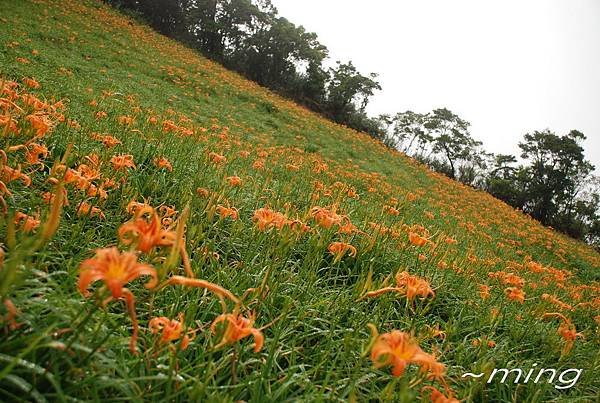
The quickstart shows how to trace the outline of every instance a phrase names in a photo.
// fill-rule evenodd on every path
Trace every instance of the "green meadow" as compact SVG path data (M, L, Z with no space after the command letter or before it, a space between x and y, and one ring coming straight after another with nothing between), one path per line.
M475 402L598 401L600 393L600 255L590 247L549 229L487 194L456 183L370 137L331 122L231 72L96 0L0 0L0 195L4 203L0 221L0 401L400 401L456 399ZM522 369L520 382L487 380L495 368ZM535 382L522 379L533 368L555 369ZM568 369L581 369L576 380L572 372L558 379ZM462 378L466 372L483 374L481 378ZM102 254L113 247L113 261Z

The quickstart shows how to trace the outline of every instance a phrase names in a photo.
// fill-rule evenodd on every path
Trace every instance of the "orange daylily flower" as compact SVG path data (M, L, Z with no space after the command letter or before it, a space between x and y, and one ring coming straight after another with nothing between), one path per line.
M119 238L126 246L135 245L136 249L144 253L148 253L153 247L157 246L161 247L168 246L173 246L176 240L176 233L170 230L166 230L162 228L158 215L154 209L147 205L137 208L134 218L129 222L122 224L118 231Z
M242 182L241 178L237 176L230 176L224 179L228 182L230 186L241 186Z
M32 216L30 216L21 212L16 212L14 221L16 226L22 225L21 227L22 231L26 233L30 233L37 229L41 223L40 219Z
M215 348L219 348L225 345L234 343L248 336L252 335L254 339L254 352L257 352L261 350L264 342L264 337L261 331L253 327L254 321L254 315L252 315L248 318L236 313L232 313L228 314L223 314L218 316L211 325L211 330L214 334L218 323L226 321L227 325L222 340Z
M32 89L35 89L40 88L40 85L38 81L37 81L33 78L24 78L23 81L26 86Z
M383 209L383 210L389 214L394 216L398 216L400 213L400 211L392 206L386 205L385 205Z
M161 205L158 210L160 214L161 214L163 218L170 218L176 215L178 212L175 208L175 206L173 206Z
M265 160L263 159L259 159L255 161L252 166L253 169L261 170L265 168Z
M104 179L102 183L102 188L105 189L112 189L117 188L119 187L119 183L113 180L114 179L107 178L109 179Z
M2 212L5 214L8 210L8 206L4 198L4 194L5 195L11 196L12 195L4 183L5 182L0 181L0 203L2 206Z
M46 134L50 128L51 124L47 116L41 114L35 113L37 114L32 114L25 117L25 118L31 125L35 132L35 135L40 137Z
M561 353L561 356L566 356L572 349L574 345L575 340L579 337L585 338L582 333L578 333L574 324L566 317L562 314L558 313L547 313L543 315L543 319L554 317L561 319L561 323L559 327L557 333L565 340L565 344Z
M429 240L423 237L418 234L410 231L408 235L410 243L415 246L422 246L426 245L429 241Z
M534 261L529 261L527 264L528 269L533 272L535 273L539 273L543 271L544 267L541 264Z
M451 244L457 244L458 241L455 239L450 237L446 237L444 241L446 242L444 243Z
M87 202L83 201L79 204L77 211L77 215L80 216L84 216L88 215L91 217L98 217L102 219L106 219L105 215L100 208L93 206Z
M142 202L142 203L136 201L136 200L131 200L127 205L126 207L126 211L130 214L136 214L136 212L141 208L148 207L152 207L147 204Z
M110 248L98 249L94 258L87 259L81 263L78 283L78 287L81 293L86 297L90 295L88 288L90 284L100 280L104 282L111 295L104 303L108 303L111 299L124 299L130 316L132 321L133 331L129 346L132 353L136 354L136 346L138 335L138 324L135 309L135 297L128 289L123 286L141 276L150 276L151 278L145 285L146 288L154 288L158 282L156 270L151 266L137 262L137 256L131 252L120 253L116 247Z
M209 154L209 158L213 163L218 164L223 164L227 162L227 158L225 156L218 154L214 152L210 152Z
M476 338L471 341L471 345L475 347L476 347L480 346L484 341L487 346L487 347L492 348L496 346L496 342L492 340L490 340L485 337L481 338Z
M92 184L91 183L86 192L87 196L92 197L96 197L97 195L100 199L104 200L108 198L108 194L105 189L101 186L102 187L98 187Z
M117 118L119 124L125 125L129 125L133 124L134 120L133 116L123 115Z
M203 198L207 198L210 194L210 192L209 190L205 188L200 188L200 187L196 189L196 193L201 197Z
M407 271L399 272L395 275L396 286L390 286L368 292L361 298L372 297L376 297L387 292L397 292L403 295L405 295L408 301L412 301L418 296L422 298L425 298L429 296L435 296L435 293L427 281L417 276L410 275Z
M257 226L260 231L264 231L273 228L281 229L285 225L289 222L288 221L284 214L272 210L267 208L260 208L254 212L253 219Z
M459 399L454 398L451 392L452 391L448 391L448 398L441 392L433 386L426 386L421 389L422 391L429 390L430 392L430 397L431 403L460 403Z
M485 301L486 300L490 297L490 287L487 285L479 285L479 294L481 299Z
M416 340L407 333L397 330L379 335L375 327L371 323L370 325L375 341L371 349L371 360L375 363L375 368L379 368L390 365L392 366L392 375L396 377L402 376L406 367L411 364L415 364L421 367L421 372L427 372L438 378L442 378L445 371L445 366L437 361L433 355L424 352L419 346Z
M523 303L525 298L525 294L522 289L521 289L517 287L509 287L505 289L505 292L509 300L516 301L516 302Z
M8 130L7 131L12 133L17 134L19 133L19 129L17 126L17 122L9 115L0 115L0 127L4 127L3 131L4 130Z
M49 192L47 191L42 194L42 200L47 204L51 204L54 202L56 195L55 193ZM68 206L69 202L67 196L67 190L63 187L61 191L62 195L61 199L62 201L62 205L64 206Z
M21 97L25 105L33 107L34 110L39 111L44 110L49 108L49 105L36 97L30 94L23 94ZM34 115L29 115L32 116Z
M333 242L328 246L328 250L331 254L335 256L334 263L339 262L347 251L350 257L355 257L357 253L356 248L349 244L342 242Z
M0 180L5 183L8 183L16 180L20 180L23 184L23 185L27 187L31 185L31 178L27 175L21 172L20 164L17 169L12 168L7 165L3 165L0 174Z
M217 213L219 214L220 218L224 219L230 216L232 220L237 220L238 218L238 211L236 208L232 207L225 207L219 204L216 208Z
M507 273L503 271L492 272L488 273L488 277L498 279L507 285L516 286L514 287L522 288L525 284L525 280L519 276L513 273Z
M19 328L22 324L17 323L16 318L18 316L19 312L13 302L9 299L4 299L3 304L7 310L7 314L3 317L0 317L3 321L7 323L10 330L14 330Z
M320 173L328 170L328 165L324 163L315 162L313 169L313 172L316 173Z
M85 296L89 296L88 286L95 281L102 280L109 290L113 298L118 299L123 297L126 284L141 276L146 275L152 277L146 284L146 288L154 288L157 283L157 274L154 268L146 264L138 263L136 254L132 252L125 252L121 253L115 246L110 248L97 249L95 257L83 261L80 266L80 274L78 283L78 287L81 293Z
M446 339L446 332L440 329L440 327L439 323L436 323L435 326L426 325L426 326L428 330L428 336L432 338L434 338L438 337L442 339Z
M90 180L85 177L79 172L75 170L69 168L65 173L64 180L66 184L75 184L76 187L81 190L85 190L91 185Z
M352 188L347 191L347 196L350 198L354 198L358 199L359 197L359 196L355 189Z
M332 227L334 225L340 225L344 219L348 219L346 217L339 215L335 212L335 208L331 210L326 208L316 206L311 209L311 215L320 226L327 229Z
M110 148L114 147L123 143L118 139L112 136L108 135L104 135L99 138L99 139L103 144L105 147Z
M192 331L185 334L183 325L184 321L184 317L183 313L180 313L177 319L170 319L166 317L155 317L150 320L148 326L151 333L154 334L161 333L161 337L160 339L161 343L166 344L181 339L181 350L185 350L194 336L194 332Z
M27 150L25 154L25 158L28 163L33 165L39 163L41 157L45 158L48 156L49 152L46 146L42 144L32 143L27 146Z
M173 132L178 130L178 127L173 121L169 120L164 120L162 123L162 128L163 132L167 133L169 132Z
M342 234L351 235L351 234L360 232L356 226L349 221L344 224L339 225L337 233Z
M127 169L128 168L136 169L136 165L134 164L133 157L132 155L116 155L112 157L110 161L114 168L114 169L118 171Z
M154 165L160 169L164 168L170 172L174 171L173 170L172 164L170 162L166 157L162 156L154 159Z

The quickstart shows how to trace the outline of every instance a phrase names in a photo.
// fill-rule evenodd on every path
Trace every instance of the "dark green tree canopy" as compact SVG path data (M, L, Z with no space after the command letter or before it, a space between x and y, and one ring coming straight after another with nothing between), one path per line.
M364 76L358 72L352 62L342 63L338 61L336 67L329 70L331 77L328 87L328 104L333 117L337 121L342 122L355 112L364 113L370 97L373 95L375 90L381 90L380 84L376 81L377 75L372 73L368 76Z
M522 210L543 223L579 239L598 244L600 240L600 201L598 179L592 175L594 168L590 162L585 160L582 143L585 137L581 132L574 130L563 136L557 135L549 130L527 133L519 146L524 164L515 167L517 160L514 156L497 155L495 166L488 177L486 189L493 195Z
M584 159L583 148L580 143L586 138L581 132L574 130L563 136L559 136L547 130L524 135L524 141L518 144L522 151L521 157L529 162L529 166L525 168L530 179L529 190L530 200L524 207L533 217L543 222L547 222L555 215L571 209L577 195L582 189L582 185L594 169L593 165Z
M248 78L276 91L338 122L378 137L383 136L378 120L367 117L365 109L374 91L381 89L375 74L364 76L349 62L327 70L323 64L328 55L327 48L319 42L317 35L280 16L270 0L105 0L139 13L158 31L183 42L200 51L205 55L244 75Z

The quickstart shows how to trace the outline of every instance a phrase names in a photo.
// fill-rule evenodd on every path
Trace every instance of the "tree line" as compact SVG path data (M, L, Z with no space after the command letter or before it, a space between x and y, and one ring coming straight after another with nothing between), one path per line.
M469 132L469 123L444 107L425 114L408 111L393 115L367 116L366 108L374 92L381 89L375 73L364 75L349 61L327 68L324 63L328 56L328 49L320 43L316 35L280 16L270 0L104 0L113 5L129 10L146 20L157 31L179 41L252 80L321 114L334 121L381 139L387 145L414 157L433 169L467 185L482 189L543 223L569 235L600 247L600 178L593 176L594 167L584 158L582 143L586 136L575 130L561 136L547 130L526 134L518 145L521 151L520 160L516 156L488 153L482 147L482 143L474 139Z
M384 141L388 146L398 149L424 163L434 170L470 186L484 190L515 208L519 209L546 225L600 248L600 178L593 174L595 168L584 156L583 142L587 137L575 129L563 135L558 135L548 129L525 134L518 146L520 150L520 160L514 155L495 154L484 151L481 142L474 139L469 132L469 123L447 109L441 108L425 114L408 111L391 115L381 115L378 119L386 129Z
M326 67L324 63L328 56L328 49L320 43L316 34L306 31L304 27L296 25L280 15L270 0L105 0L110 4L132 11L143 18L158 32L182 42L214 60L254 81L319 113L334 121L379 138L383 136L378 120L367 116L365 110L372 95L381 88L375 73L364 75L359 72L351 61L339 62L333 67Z

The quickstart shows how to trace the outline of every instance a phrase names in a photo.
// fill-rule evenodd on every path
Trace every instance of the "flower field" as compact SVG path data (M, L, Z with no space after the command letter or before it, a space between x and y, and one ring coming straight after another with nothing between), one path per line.
M211 62L96 0L0 0L0 401L358 401L597 401L600 389L600 255L592 249L544 227L492 197L431 172L413 160L362 134L329 122ZM557 388L558 381L520 382L485 381L494 368L522 368L525 372L534 367L583 370L573 387ZM483 378L464 378L465 372L486 374Z

